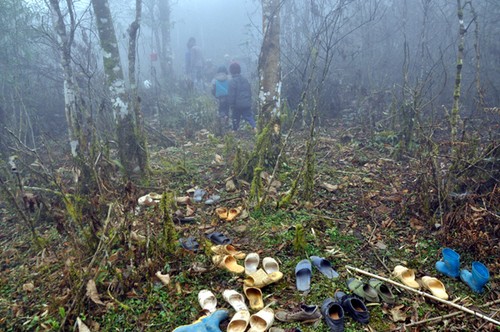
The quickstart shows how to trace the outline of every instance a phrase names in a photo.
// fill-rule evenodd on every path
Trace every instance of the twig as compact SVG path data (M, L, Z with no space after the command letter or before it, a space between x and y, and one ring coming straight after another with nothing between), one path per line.
M453 317L455 316L464 314L464 312L458 311L456 312L455 312L437 317L430 318L414 322L407 324L403 324L402 328L407 329L405 328L410 327L427 323L438 321L440 321L444 319ZM391 331L397 331L401 329L401 327L397 327L399 328L392 329Z
M346 265L346 269L351 270L383 281L392 284L396 286L410 291L448 305L478 317L486 320L500 326L500 321L497 321L488 316L483 314L467 308L464 306L453 303L453 302L442 299L427 293L404 285L384 277L379 276L365 271L348 265Z

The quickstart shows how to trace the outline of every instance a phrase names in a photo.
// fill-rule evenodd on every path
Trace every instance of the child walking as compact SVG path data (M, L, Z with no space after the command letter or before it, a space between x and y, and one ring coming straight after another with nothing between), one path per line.
M229 105L232 110L232 123L234 132L238 130L241 118L247 121L255 131L256 125L252 111L252 96L250 84L246 78L241 75L241 67L237 62L233 62L229 67L229 71L231 74L232 78L229 82L229 88L228 95Z
M229 116L229 102L228 95L229 85L228 72L226 66L220 66L217 71L215 77L212 82L212 94L217 98L218 102L218 112L219 118L221 122L221 127L226 128L228 124Z

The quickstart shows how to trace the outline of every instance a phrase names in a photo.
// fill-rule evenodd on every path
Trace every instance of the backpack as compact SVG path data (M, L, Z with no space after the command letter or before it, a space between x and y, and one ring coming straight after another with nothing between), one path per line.
M227 96L228 94L228 80L222 80L224 81L216 80L215 83L215 97L220 97Z

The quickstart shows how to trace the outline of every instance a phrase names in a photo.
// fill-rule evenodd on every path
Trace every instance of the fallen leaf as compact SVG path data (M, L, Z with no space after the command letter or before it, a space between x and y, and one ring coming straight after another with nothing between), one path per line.
M94 280L92 279L90 279L87 284L86 290L87 288L86 294L94 303L102 305L106 305L100 300L100 297L97 291L96 285Z
M232 192L236 190L236 186L233 180L231 179L227 181L225 185L226 189L226 191L231 192Z
M79 317L77 317L78 332L91 332L91 330L83 323Z
M215 163L219 165L223 165L224 163L224 161L223 157L217 154L215 154Z
M405 306L403 305L398 305L400 306L395 306L394 308L390 310L391 315L392 315L391 319L395 322L401 321L405 321L407 316L404 312L400 310Z
M28 282L28 283L23 284L22 289L27 292L33 292L34 288L34 284L32 282Z
M361 180L365 183L369 183L367 184L373 183L373 180L369 179L371 178L365 177Z
M384 250L387 249L387 245L383 242L382 241L378 241L375 245L380 249Z
M161 274L161 273L159 270L155 275L157 276L164 285L169 285L170 283L170 278L169 274Z
M186 205L190 203L190 197L188 196L183 196L181 197L176 197L175 200L178 204L181 204Z
M338 190L338 185L332 185L328 183L324 182L320 184L320 186L330 192L332 192Z

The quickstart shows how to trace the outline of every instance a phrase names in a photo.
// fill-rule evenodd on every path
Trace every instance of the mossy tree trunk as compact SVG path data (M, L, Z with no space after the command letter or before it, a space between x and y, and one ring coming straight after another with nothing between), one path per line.
M453 105L450 116L451 138L452 145L452 149L455 150L456 148L456 144L459 120L460 120L459 109L459 104L461 92L461 75L463 63L465 41L465 37L466 29L464 23L464 16L462 2L461 0L457 0L457 13L459 24L459 29L458 48L456 70L456 74L454 91L453 96Z
M50 0L49 4L58 38L59 49L61 57L61 65L63 70L64 88L65 114L68 130L68 134L71 152L74 161L77 168L81 171L79 177L79 182L84 193L92 192L96 187L95 179L92 179L92 173L89 161L92 157L87 155L92 152L88 148L88 141L92 139L86 135L82 124L87 116L86 111L81 102L80 90L76 83L71 64L72 58L71 50L74 38L74 34L76 27L76 22L71 0L69 1L67 10L70 21L68 26L57 0Z
M173 72L172 61L171 38L171 7L170 0L158 0L159 17L160 33L159 43L160 49L160 61L161 75L162 79L168 82L172 82Z
M259 113L258 126L260 135L267 135L267 137L261 137L270 144L261 144L262 150L257 152L260 161L258 165L262 166L264 160L271 164L275 161L279 153L281 130L280 118L281 96L281 83L280 48L280 0L262 0L263 26L263 32L264 36L259 58L259 94L258 98L259 108ZM266 126L269 130L263 130Z
M136 0L136 14L135 19L131 24L128 31L129 35L128 64L129 62L129 81L132 99L131 103L129 104L130 112L134 114L135 118L135 133L137 142L136 147L136 153L138 164L143 173L149 173L149 169L148 154L146 134L145 135L140 100L138 96L137 83L135 72L137 41L137 33L140 27L142 12L142 0Z
M136 166L141 167L143 172L147 170L142 168L144 164L141 160L142 156L138 152L141 148L137 135L137 124L134 117L134 113L131 109L120 58L118 43L115 32L109 4L107 0L92 0L92 4L95 15L98 32L103 53L104 68L109 96L111 106L116 123L119 159L127 173L130 174Z

